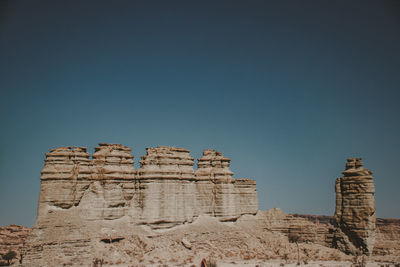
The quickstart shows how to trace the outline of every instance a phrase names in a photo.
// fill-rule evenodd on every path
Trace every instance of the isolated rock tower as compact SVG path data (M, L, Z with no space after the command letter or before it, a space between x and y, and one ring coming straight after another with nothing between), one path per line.
M375 189L371 171L364 168L360 158L347 158L346 168L343 173L343 177L337 178L335 187L336 195L336 203L335 220L337 224L337 230L334 239L334 245L346 253L357 254L362 254L371 255L375 241L376 219L376 211L374 195Z

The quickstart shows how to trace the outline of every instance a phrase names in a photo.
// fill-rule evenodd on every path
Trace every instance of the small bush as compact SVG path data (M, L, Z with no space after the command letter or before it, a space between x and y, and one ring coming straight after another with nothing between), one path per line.
M96 267L102 267L103 263L104 263L104 259L99 259L97 258L93 260L93 265L91 266Z
M15 257L16 259L17 253L14 251L9 250L6 254L2 255L2 258L7 261L7 263L9 266L11 262Z

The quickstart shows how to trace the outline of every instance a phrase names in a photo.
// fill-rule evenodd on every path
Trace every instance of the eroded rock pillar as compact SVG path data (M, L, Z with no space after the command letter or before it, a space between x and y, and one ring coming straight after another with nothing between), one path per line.
M375 189L371 171L364 168L360 158L347 158L346 168L343 173L343 177L337 178L335 186L336 196L336 204L335 219L337 226L337 230L334 239L334 245L346 253L355 254L363 254L370 255L373 249L375 240L376 220L376 211L374 195Z

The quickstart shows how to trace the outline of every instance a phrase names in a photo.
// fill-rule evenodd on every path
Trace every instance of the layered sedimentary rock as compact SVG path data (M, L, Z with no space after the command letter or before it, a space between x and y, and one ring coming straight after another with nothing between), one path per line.
M400 219L388 218L376 218L376 233L375 242L372 254L382 261L392 261L391 257L400 257ZM329 233L328 229L332 229L335 223L335 217L331 216L311 215L298 214L294 214L294 216L304 218L311 222L320 226L325 226L328 230L324 231ZM329 236L327 236L326 240L329 240ZM330 246L329 242L327 246Z
M337 178L335 187L336 195L336 204L335 219L337 226L337 231L334 238L335 246L348 253L355 254L360 253L370 255L373 249L375 240L376 218L376 211L374 195L375 190L372 176L372 172L364 168L360 158L349 158L342 178Z
M156 228L167 227L186 222L190 222L200 214L197 198L196 183L193 166L194 164L194 158L190 156L189 150L181 148L171 147L158 147L156 148L147 148L146 155L142 157L140 162L141 166L137 171L137 181L140 185L141 189L140 193L142 198L141 204L143 208L140 214L140 224L151 224Z
M196 185L198 193L199 205L202 213L211 215L219 218L223 221L236 220L241 214L257 214L258 206L255 183L253 180L245 179L232 179L233 172L229 169L231 160L223 156L221 152L210 149L204 151L202 156L198 161L198 167L196 174L197 181Z
M373 253L375 255L385 256L389 255L396 256L400 256L400 219L382 218L377 218L376 225L376 238Z
M230 161L219 152L207 149L199 160L197 172L193 170L194 160L187 149L172 147L148 148L146 154L140 161L141 167L135 172L133 165L133 158L130 148L117 144L102 144L96 148L92 158L84 147L59 147L46 154L45 166L42 172L37 222L27 240L23 253L23 263L32 266L38 265L55 266L62 264L66 261L78 264L88 263L105 243L120 242L133 238L131 234L139 227L148 226L152 229L168 228L190 222L203 214L211 215L221 221L235 220L244 214L255 214L258 210L257 193L254 180L245 179L233 179L229 166Z
M14 251L17 255L14 261L18 261L20 257L20 255L21 249L26 238L30 232L31 230L30 228L13 224L10 225L5 227L0 227L0 255L4 255L5 254L9 251Z
M264 211L259 211L254 218L248 217L246 223L252 224L251 220L252 221L261 221L265 225L265 229L272 232L285 234L286 236L297 235L297 242L302 243L313 243L329 247L331 247L332 241L332 234L334 230L333 225L328 225L317 223L312 222L306 218L302 216L297 215L287 214L278 208L275 208L270 210ZM243 221L246 219L240 219Z
M298 214L290 215L286 214L276 207L275 209L265 211L259 211L256 216L242 216L236 223L236 225L249 228L257 234L253 236L259 237L262 232L282 233L287 235L295 229L306 229L299 232L301 242L305 241L324 245L330 247L329 238L331 235L330 231L333 227L334 221L334 216L328 216L310 215ZM376 228L376 240L373 252L374 259L383 262L397 262L400 256L400 219L377 218ZM31 229L26 227L15 225L11 225L7 227L0 227L0 253L5 253L10 250L16 251L19 254L26 237ZM210 241L209 237L203 233L199 234L191 232L185 239L178 239L182 234L175 235L178 240L188 251L191 255L195 251L197 246L204 246L205 241ZM208 232L212 230L219 232L221 237L213 239L214 242L233 241L239 244L250 241L248 235L241 240L231 232L233 227L229 226L230 233L221 233L219 228L215 228L203 223L201 217L199 222L194 223L200 225ZM135 258L139 260L138 254L143 254L154 247L145 248L140 251L140 246L145 247L141 242L142 240L136 238L131 241L139 243L129 248L134 247ZM119 242L116 236L104 241L111 243L103 243L109 247L118 245L125 246L123 240ZM280 248L269 243L269 250L277 250ZM176 258L172 252L169 252L169 258ZM232 249L237 247L232 243L228 248ZM306 219L308 223L298 219L298 217ZM153 238L151 239L158 243L159 239ZM326 240L325 244L318 241ZM245 231L237 233L243 235ZM309 238L316 237L316 241ZM224 255L228 255L227 252L223 251ZM311 229L315 230L313 232L307 231ZM18 256L15 262L19 260ZM161 234L158 238L162 238ZM258 249L262 249L262 245ZM297 251L293 253L296 255Z

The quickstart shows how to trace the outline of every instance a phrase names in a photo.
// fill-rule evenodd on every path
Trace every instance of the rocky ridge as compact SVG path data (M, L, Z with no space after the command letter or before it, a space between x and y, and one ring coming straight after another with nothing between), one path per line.
M235 222L221 223L214 217L202 215L190 224L174 227L167 231L159 232L150 231L142 228L137 228L135 232L124 232L123 239L118 240L117 235L105 242L101 241L95 244L96 252L91 259L87 259L87 266L95 259L105 259L105 264L116 265L129 262L135 266L140 265L144 266L153 264L160 265L176 266L182 264L189 266L193 263L198 264L203 257L212 258L230 262L243 260L247 262L254 260L262 261L288 258L292 261L296 260L297 248L288 241L288 236L292 228L303 229L314 229L326 227L328 232L332 225L333 216L304 215L299 214L289 215L276 208L265 211L259 211L256 216L244 215ZM388 219L378 218L375 247L370 260L380 262L400 262L400 219ZM323 244L315 243L311 240L302 238L300 242L300 258L309 262L313 260L346 260L350 262L351 258ZM64 263L74 265L68 254L62 257ZM55 266L55 262L60 262L60 259L53 259L53 263L46 266ZM309 231L299 233L309 238ZM22 247L23 240L19 239L19 247ZM318 235L322 232L313 232ZM321 240L321 236L316 238Z

